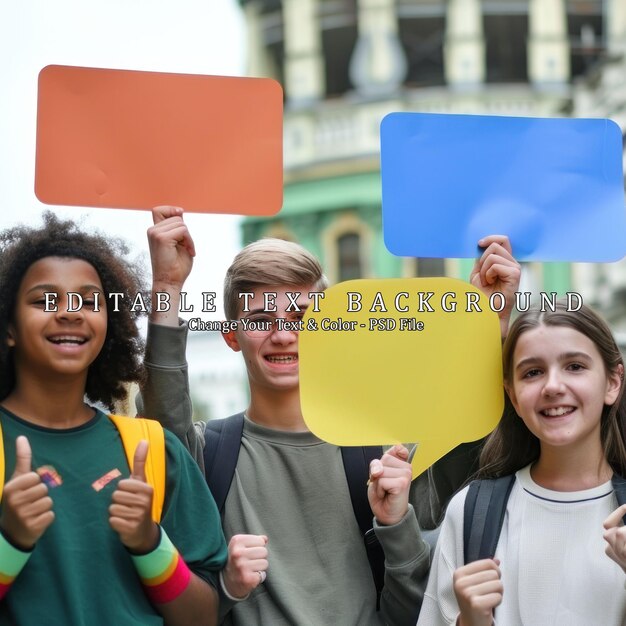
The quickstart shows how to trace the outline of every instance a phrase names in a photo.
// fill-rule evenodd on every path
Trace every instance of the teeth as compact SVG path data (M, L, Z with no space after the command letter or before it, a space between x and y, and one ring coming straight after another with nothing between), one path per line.
M551 408L543 410L542 414L553 417L561 416L569 413L573 411L573 407L554 407L556 408Z
M67 344L80 345L87 341L83 338L72 336L61 336L50 338L50 341L55 344Z
M298 361L296 356L266 356L265 358L269 361L275 363L286 363Z

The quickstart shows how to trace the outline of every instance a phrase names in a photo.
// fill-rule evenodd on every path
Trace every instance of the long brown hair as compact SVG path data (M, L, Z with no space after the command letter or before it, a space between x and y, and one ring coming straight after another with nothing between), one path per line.
M566 301L558 301L554 311L533 309L523 313L513 323L503 348L503 369L505 384L512 385L513 356L518 340L522 334L541 325L569 327L583 334L594 343L600 354L607 373L614 372L623 361L621 354L609 327L605 321L589 307L584 305L577 311L568 310ZM516 413L507 393L505 395L505 406L503 415L497 427L487 439L480 457L479 478L491 478L512 474L539 458L540 446L538 438L531 433ZM615 473L626 477L626 397L622 383L617 399L611 406L605 405L601 419L601 441L605 457Z

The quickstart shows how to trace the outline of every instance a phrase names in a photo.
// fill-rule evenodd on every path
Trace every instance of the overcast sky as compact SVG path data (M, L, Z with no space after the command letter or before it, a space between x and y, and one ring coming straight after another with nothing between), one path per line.
M34 193L37 77L40 70L48 64L236 76L244 74L244 22L238 3L233 0L8 0L0 3L0 222L0 230L22 221L37 222L42 211L48 207L37 200ZM224 272L239 247L238 217L196 214L187 218L197 244L198 254L188 289L193 294L203 290L220 292ZM85 215L89 224L131 240L138 251L147 250L145 232L151 221L149 212L53 207L61 214L74 217Z

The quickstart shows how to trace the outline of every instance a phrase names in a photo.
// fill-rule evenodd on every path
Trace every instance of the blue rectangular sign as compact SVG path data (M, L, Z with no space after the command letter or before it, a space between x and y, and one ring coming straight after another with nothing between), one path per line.
M517 260L606 262L618 260L626 254L626 217L622 163L622 134L618 125L607 119L550 119L440 114L391 113L381 122L381 166L384 240L389 251L398 256L449 258L469 258L478 255L477 241L488 234L504 234L509 236Z

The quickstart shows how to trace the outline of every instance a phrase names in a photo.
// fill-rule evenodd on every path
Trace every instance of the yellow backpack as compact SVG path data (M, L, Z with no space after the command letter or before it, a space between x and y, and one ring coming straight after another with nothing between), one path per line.
M116 415L108 415L119 431L129 466L132 470L135 450L139 442L143 439L149 442L148 455L145 466L146 480L153 488L152 519L158 524L161 518L165 494L166 475L164 434L162 426L157 421L141 418L133 418ZM4 484L5 464L2 431L0 427L0 497L1 499Z

